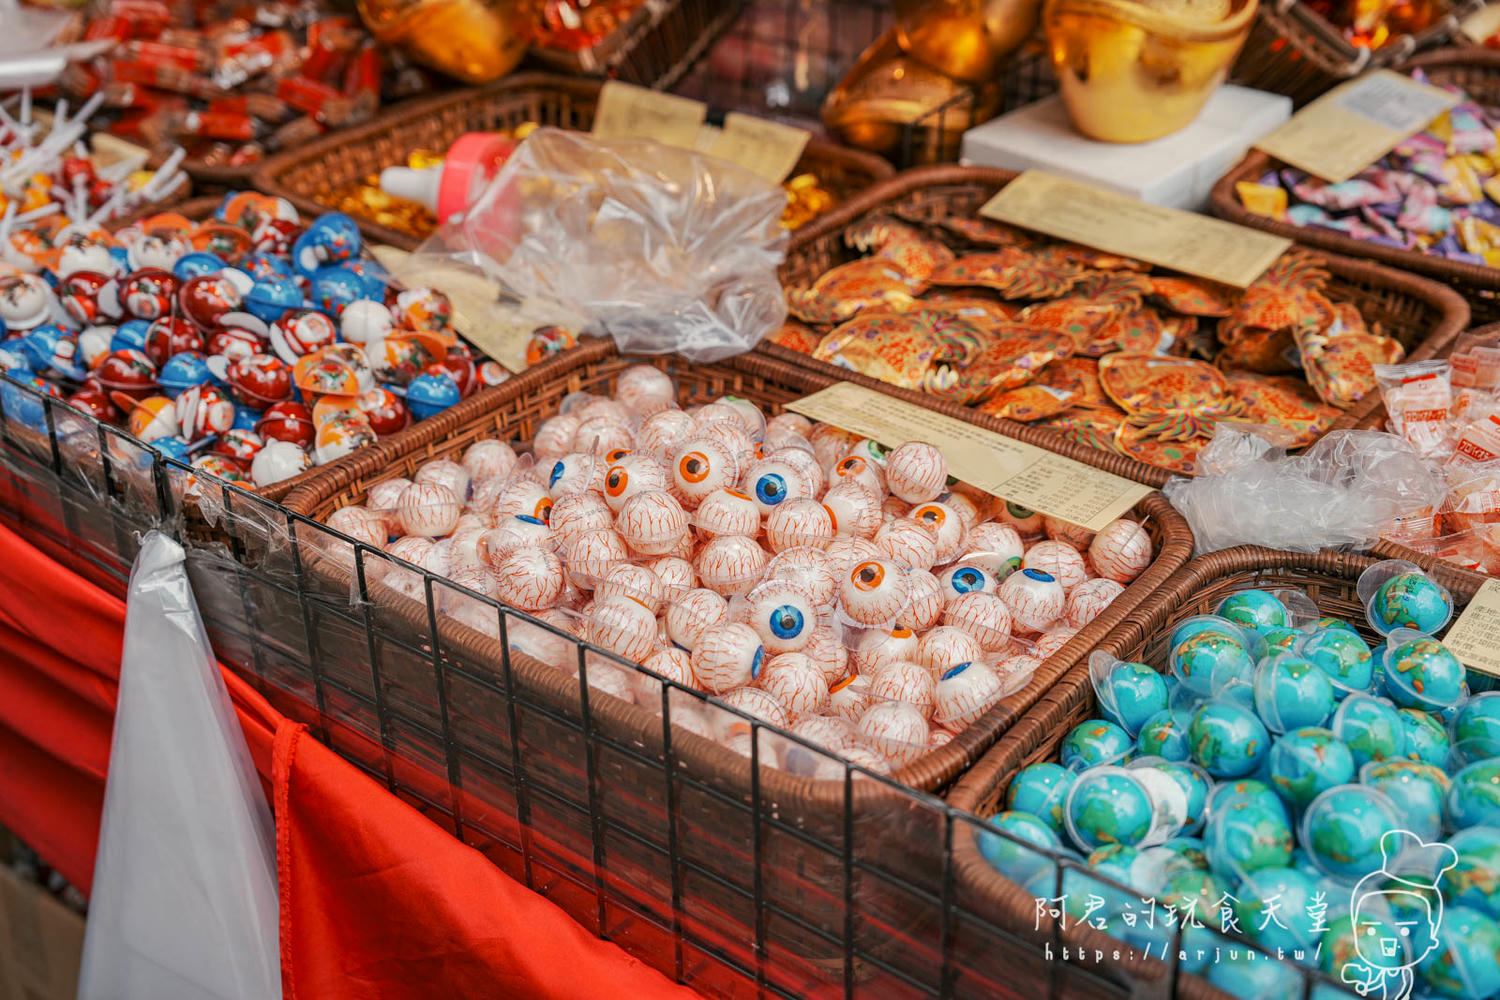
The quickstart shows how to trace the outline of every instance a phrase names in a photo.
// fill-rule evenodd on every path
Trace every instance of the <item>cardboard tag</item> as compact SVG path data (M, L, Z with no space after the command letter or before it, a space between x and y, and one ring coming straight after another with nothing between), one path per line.
M1303 108L1287 122L1257 142L1255 148L1331 183L1346 181L1382 157L1400 142L1428 126L1437 117L1460 102L1459 95L1417 82L1392 70L1379 70L1341 85Z
M665 144L688 149L695 148L700 128L706 115L706 106L700 102L616 81L609 81L602 86L591 133L601 138L648 138Z
M1461 32L1472 40L1481 44L1500 29L1500 3L1490 3L1463 20L1460 24Z
M1500 580L1490 579L1485 581L1443 639L1443 643L1466 667L1488 675L1500 677Z
M950 476L1018 505L1098 531L1119 517L1152 492L1151 488L1019 441L862 386L842 382L787 405L790 410L893 447L910 439L930 442L943 451Z
M724 125L707 150L712 155L738 164L775 184L781 183L790 173L800 158L811 136L806 130L737 112L730 112L726 116Z
M1185 211L1148 204L1131 197L1037 171L1026 171L1006 185L980 211L981 215L1016 226L1240 288L1250 285L1293 244L1290 240Z

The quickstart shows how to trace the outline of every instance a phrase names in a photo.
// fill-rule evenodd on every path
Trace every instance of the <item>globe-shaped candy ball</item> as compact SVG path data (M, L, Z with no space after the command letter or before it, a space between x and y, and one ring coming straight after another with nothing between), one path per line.
M1384 661L1385 691L1401 707L1443 711L1455 705L1463 695L1465 668L1442 643L1430 638L1421 638L1399 644L1387 652Z
M1179 836L1170 839L1162 845L1162 849L1173 852L1183 859L1190 867L1203 871L1209 871L1204 842L1200 837L1190 836Z
M1446 840L1456 855L1456 864L1442 876L1441 887L1445 899L1452 905L1466 906L1482 911L1492 918L1500 917L1500 827L1486 826L1475 826L1455 833Z
M1353 758L1348 749L1329 729L1308 727L1295 730L1278 738L1273 745L1268 759L1268 774L1272 787L1295 809L1302 809L1325 790L1354 781L1356 772Z
M1482 1000L1500 991L1500 925L1480 911L1463 906L1445 908L1433 929L1439 946L1418 962L1417 971L1420 980L1439 995L1457 1000Z
M1161 760L1150 765L1153 769L1169 776L1181 790L1186 798L1186 813L1182 828L1182 833L1193 834L1200 830L1206 818L1208 796L1212 788L1212 781L1202 770L1190 764Z
M1077 773L1052 762L1041 762L1024 767L1013 780L1007 792L1007 809L1032 814L1060 834L1063 830L1063 807L1067 794L1077 777Z
M1372 760L1381 761L1405 756L1404 728L1395 707L1386 701L1362 694L1352 694L1342 702L1328 728L1348 747L1358 768Z
M1292 867L1260 869L1246 874L1237 892L1233 907L1241 928L1246 935L1269 950L1283 949L1289 956L1296 949L1303 949L1309 957L1316 949L1321 933L1315 907L1315 897L1320 890L1318 880Z
M1270 627L1259 631L1260 642L1252 652L1257 658L1283 652L1294 652L1297 644L1307 634L1297 629L1278 627Z
M1291 814L1282 798L1264 781L1252 778L1220 783L1215 786L1209 797L1208 810L1210 815L1222 810L1231 808L1241 803L1253 803L1266 806L1281 815L1283 819L1289 822Z
M1044 851L1060 851L1063 846L1057 834L1045 823L1035 816L1024 812L1008 811L990 819L991 824L1008 834L1009 838L987 829L978 830L977 837L980 854L1002 874L1013 881L1024 883L1053 862Z
M1256 710L1271 732L1281 732L1322 725L1336 708L1334 689L1327 675L1308 659L1294 655L1266 657L1257 665L1254 681L1254 701Z
M1407 759L1443 768L1447 766L1450 750L1450 740L1447 728L1441 721L1429 713L1418 709L1403 708L1398 711L1403 731Z
M1062 741L1061 760L1063 766L1075 770L1113 763L1125 758L1134 749L1134 740L1119 724L1106 720L1087 720L1075 726Z
M1072 841L1083 850L1092 851L1109 844L1137 845L1146 839L1155 825L1156 811L1146 786L1128 771L1117 767L1100 767L1081 774L1067 796L1064 809L1065 824Z
M1476 695L1460 707L1449 728L1450 743L1455 758L1461 763L1469 763L1500 756L1500 691Z
M1320 667L1333 685L1337 697L1342 698L1350 692L1364 692L1371 688L1374 670L1372 653L1362 637L1348 627L1340 628L1323 628L1305 637L1298 644L1296 652Z
M1292 833L1280 803L1271 804L1247 798L1226 808L1211 810L1204 832L1206 855L1212 871L1227 884L1233 884L1249 873L1263 869L1288 867L1293 847Z
M1451 781L1440 768L1404 759L1370 762L1361 769L1360 782L1381 791L1395 804L1403 819L1403 828L1429 842L1437 841L1442 831L1444 797Z
M1433 634L1446 623L1452 612L1452 605L1445 591L1422 572L1407 572L1392 576L1381 584L1372 598L1368 609L1371 626L1384 635L1398 628L1410 628L1427 635Z
M1362 899L1357 931L1355 913L1347 911L1329 919L1327 928L1322 935L1319 964L1323 971L1338 978L1346 967L1368 964L1361 951L1369 952L1370 964L1389 970L1397 969L1411 958L1410 944L1399 943L1391 949L1392 955L1381 954L1378 945L1373 953L1367 944L1362 950L1357 933L1372 943L1382 940L1402 942L1399 922L1382 896L1376 895Z
M1099 699L1106 715L1118 723L1129 733L1136 734L1150 717L1167 708L1169 695L1166 680L1155 670L1144 663L1132 662L1115 663L1099 686Z
M1261 720L1249 709L1231 702L1219 701L1204 705L1194 716L1189 733L1193 761L1217 778L1241 777L1255 772L1270 750L1270 736Z
M1259 589L1249 589L1227 596L1216 609L1216 614L1240 625L1259 631L1275 627L1286 628L1292 625L1291 616L1285 604L1272 593Z
M1242 678L1248 681L1253 672L1254 665L1238 633L1229 630L1234 627L1226 625L1193 633L1172 647L1169 659L1170 671L1194 694L1200 697L1209 697L1219 688L1236 678Z
M1188 761L1191 757L1191 744L1189 733L1194 713L1185 709L1167 709L1153 715L1141 728L1137 738L1137 751L1144 756L1158 756L1171 761Z
M1182 917L1163 919L1141 919L1139 914L1134 922L1127 922L1123 928L1123 938L1135 948L1158 955L1169 953L1179 919L1184 924L1178 957L1180 970L1192 973L1200 972L1212 959L1220 940L1215 932L1220 925L1219 908L1228 895L1218 880L1209 872L1192 868L1174 868L1167 872L1161 884L1154 893L1159 909L1164 906Z
M1451 829L1462 830L1478 826L1500 827L1500 758L1469 764L1453 776L1444 801L1444 819Z
M1380 870L1382 865L1381 839L1389 831L1401 828L1402 818L1389 798L1372 788L1358 785L1346 785L1323 792L1307 808L1301 820L1301 840L1315 864L1326 873L1340 879L1353 881Z
M1245 947L1234 948L1231 942L1224 940L1220 947L1221 958L1208 965L1204 974L1209 983L1232 996L1249 1000L1296 1000L1302 995L1303 981L1293 965L1269 959L1263 954L1252 955Z

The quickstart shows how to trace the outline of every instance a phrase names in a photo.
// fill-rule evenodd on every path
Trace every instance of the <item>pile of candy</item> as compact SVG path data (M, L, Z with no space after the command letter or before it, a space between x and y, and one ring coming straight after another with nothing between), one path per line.
M751 401L731 396L683 411L672 379L654 366L635 366L620 373L615 398L574 393L539 429L527 455L496 439L474 442L458 461L439 459L424 464L410 481L395 477L371 485L364 505L341 508L327 519L331 528L541 620L873 769L890 770L942 744L1028 680L1038 665L1108 606L1152 560L1152 543L1141 524L1122 518L1095 535L948 483L943 455L931 445L909 441L892 450L789 413L767 419ZM660 687L645 676L603 664L589 669L589 686L660 711ZM560 669L577 670L576 649L513 624L507 636L527 653ZM722 732L687 705L673 720L747 753L749 736L742 724ZM498 622L486 607L446 602L445 612L495 636ZM383 578L420 601L422 579L404 568Z
M877 214L848 229L846 241L870 255L836 267L808 287L787 291L793 319L773 338L778 343L900 386L971 405L993 415L1054 428L1073 440L1187 473L1220 420L1270 425L1286 430L1288 447L1304 447L1328 431L1337 417L1376 388L1370 365L1401 361L1403 345L1365 322L1356 307L1325 295L1328 275L1310 255L1289 252L1244 292L1192 278L1156 272L1142 262L1037 237L986 219L950 217L933 224Z
M563 52L577 52L596 46L626 22L643 4L645 0L529 0L522 11L530 30L527 40L535 47Z
M1385 946L1383 969L1394 975L1408 962L1433 996L1481 1000L1500 991L1500 831L1500 693L1472 693L1462 664L1435 636L1454 612L1450 595L1411 563L1389 560L1367 569L1356 587L1379 645L1372 649L1351 624L1324 616L1301 591L1243 590L1224 599L1215 614L1189 618L1172 629L1161 670L1096 653L1091 668L1102 717L1082 723L1063 738L1060 762L1032 764L1018 772L995 824L1016 840L985 831L979 842L986 859L1053 909L1172 960L1239 998L1293 997L1302 991L1293 962L1348 978L1345 963L1380 962L1381 950L1354 943L1353 925ZM1133 893L1099 882L1081 869L1063 871L1064 900L1055 899L1058 856L1067 856ZM1238 931L1287 962L1265 961L1219 935ZM1184 934L1181 952L1171 943L1179 926Z
M1289 167L1267 172L1258 183L1240 182L1235 186L1243 206L1253 213L1295 225L1321 229L1394 249L1418 251L1481 266L1500 266L1500 143L1496 140L1500 119L1452 85L1444 88L1464 96L1462 102L1439 117L1429 127L1398 144L1390 153L1349 180L1331 184ZM1417 70L1412 78L1427 82Z
M127 420L131 432L164 453L229 480L265 487L348 453L459 401L479 384L503 380L506 374L491 361L478 365L451 329L451 306L440 292L389 287L384 271L360 257L361 235L348 217L330 213L304 226L290 204L261 194L229 194L211 219L197 223L177 214L160 214L113 234L84 227L67 227L47 246L35 246L29 261L40 272L0 277L0 370L103 421ZM8 404L7 413L39 424L41 413L20 414Z
M193 158L212 165L238 166L259 161L265 154L315 137L324 131L368 120L379 107L388 55L379 50L356 16L336 13L315 0L239 5L201 0L169 5L159 0L112 0L87 23L84 40L112 40L119 43L103 57L69 67L63 85L78 98L98 95L111 115L108 131L156 149L181 143ZM418 93L426 78L407 68L394 75L387 89L392 95Z
M1309 7L1341 31L1345 39L1355 46L1374 50L1384 46L1399 36L1416 34L1430 27L1451 10L1453 5L1439 0L1308 0Z

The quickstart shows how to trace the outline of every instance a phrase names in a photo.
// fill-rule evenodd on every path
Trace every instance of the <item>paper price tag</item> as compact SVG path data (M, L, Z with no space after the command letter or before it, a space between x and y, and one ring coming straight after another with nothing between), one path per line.
M1500 677L1500 580L1486 580L1443 639L1444 645L1468 668L1493 676Z
M1148 204L1121 194L1036 171L1027 171L1002 188L980 211L980 215L1108 252L1127 256L1181 272L1243 288L1254 282L1293 243L1283 238L1184 211Z
M1258 149L1329 182L1337 183L1351 178L1459 102L1458 95L1420 83L1391 70L1379 70L1342 85L1300 110L1294 117L1255 144Z
M709 154L733 162L774 183L780 184L793 169L800 158L810 138L810 133L806 130L736 112L729 112L724 125L708 148Z
M1475 42L1482 43L1500 29L1500 3L1490 3L1463 20L1460 25L1461 32Z
M842 382L786 406L807 417L893 446L912 439L932 443L943 451L950 475L979 489L1041 513L1066 520L1097 532L1152 492L1149 487L862 386Z
M616 81L608 81L601 90L591 134L603 138L648 138L665 144L688 149L694 149L706 114L706 106L700 102Z

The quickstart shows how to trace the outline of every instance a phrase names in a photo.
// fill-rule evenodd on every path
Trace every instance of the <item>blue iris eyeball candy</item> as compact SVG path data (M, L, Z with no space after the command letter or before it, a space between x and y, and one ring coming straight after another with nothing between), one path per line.
M1091 658L1090 667L1091 675L1100 706L1106 716L1119 723L1133 737L1149 719L1168 707L1169 693L1165 678L1145 663L1116 661L1106 655L1097 653Z
M999 585L994 576L980 566L968 563L963 563L945 570L939 577L939 581L943 586L945 595L958 596L977 591L993 593L998 591Z
M408 407L415 418L419 420L426 419L458 403L462 395L455 381L446 375L424 374L413 378L406 388L406 400Z
M1055 763L1041 762L1024 767L1013 780L1007 792L1006 805L1008 810L1025 812L1036 816L1055 831L1061 833L1063 829L1063 805L1067 795L1077 777L1077 773Z
M1418 978L1436 994L1458 1000L1482 1000L1500 991L1500 925L1480 911L1463 906L1453 906L1441 911L1441 920L1432 920L1432 929L1439 946L1417 963Z
M1081 774L1069 792L1064 805L1065 827L1071 839L1079 848L1089 852L1109 844L1139 845L1146 842L1157 828L1157 812L1147 785L1134 773L1121 767L1106 766L1092 769Z
M1426 637L1417 637L1408 632L1403 635L1403 640L1386 648L1383 658L1385 690L1392 700L1403 707L1442 711L1456 704L1462 695L1466 670L1456 657L1438 640Z
M1405 741L1406 758L1445 769L1449 758L1450 745L1449 734L1443 722L1429 713L1418 709L1404 708L1398 710Z
M1457 763L1464 764L1500 756L1500 692L1490 692L1474 696L1461 706L1449 725L1449 737L1453 755Z
M1405 829L1427 841L1435 841L1442 832L1443 804L1451 779L1440 769L1427 764L1402 759L1368 763L1360 770L1360 783L1375 788L1390 798L1402 816Z
M1005 837L983 827L977 831L978 848L982 856L1001 873L1013 881L1024 883L1044 868L1050 868L1052 861L1045 851L1061 851L1063 844L1053 829L1035 815L1021 811L1007 811L992 818L989 822L1011 836ZM1044 850L1033 850L1033 846Z
M1292 625L1291 615L1285 604L1275 595L1267 591L1258 589L1248 589L1228 596L1219 605L1215 612L1219 616L1256 631L1272 628L1286 628Z
M1328 729L1308 727L1290 731L1276 740L1269 754L1268 775L1272 786L1294 809L1301 809L1325 790L1354 781L1356 771L1354 760L1348 748Z
M1270 734L1255 713L1242 705L1218 700L1203 706L1194 716L1189 733L1193 761L1217 778L1241 777L1253 773L1260 765L1270 751Z
M1410 628L1426 635L1433 635L1447 623L1453 611L1452 599L1446 590L1421 571L1397 572L1381 583L1367 604L1367 613L1371 626L1378 632L1386 634L1398 628ZM1365 572L1380 571L1378 566Z
M1373 679L1373 657L1368 645L1356 632L1346 627L1324 627L1302 638L1294 650L1315 664L1328 676L1335 689L1336 696L1342 698L1350 692L1367 692L1371 687Z
M1219 626L1190 629L1181 640L1172 643L1169 661L1171 671L1192 694L1208 698L1238 677L1248 681L1253 672L1254 665L1245 646L1242 633L1232 624L1219 620ZM1184 628L1194 624L1191 619L1174 631L1174 639L1184 632Z
M1212 871L1227 883L1233 884L1247 873L1264 869L1288 867L1293 849L1293 835L1283 805L1267 790L1272 802L1250 797L1211 806L1204 834L1206 855Z
M1279 733L1301 728L1321 725L1334 711L1336 704L1333 687L1326 674L1311 661L1295 654L1264 658L1257 667L1254 678L1254 703L1257 712L1270 730Z
M1134 741L1122 727L1112 721L1095 719L1078 724L1065 736L1061 746L1061 761L1064 767L1075 770L1115 763L1127 757L1134 747Z
M1500 827L1500 758L1470 764L1453 775L1444 802L1444 818L1450 828L1457 830L1480 826Z
M1341 880L1356 881L1382 869L1383 859L1381 840L1388 831L1402 829L1403 819L1391 799L1371 786L1345 785L1322 792L1307 808L1301 819L1301 842L1316 865L1327 874Z
M1342 702L1329 727L1351 752L1358 768L1372 760L1381 761L1402 757L1405 753L1404 728L1396 708L1387 701L1362 694L1352 694Z
M1500 827L1477 826L1459 831L1446 840L1456 854L1456 864L1443 874L1440 887L1449 904L1467 906L1481 911L1493 918L1500 917Z
M1143 755L1160 757L1170 761L1188 761L1191 757L1190 729L1194 712L1184 709L1166 709L1151 716L1142 726L1137 738L1137 751Z
M1317 879L1293 867L1262 868L1246 873L1232 905L1242 931L1250 938L1270 951L1283 950L1290 959L1294 950L1304 950L1304 961L1315 961L1314 955L1323 929L1316 918L1315 897L1321 891Z

